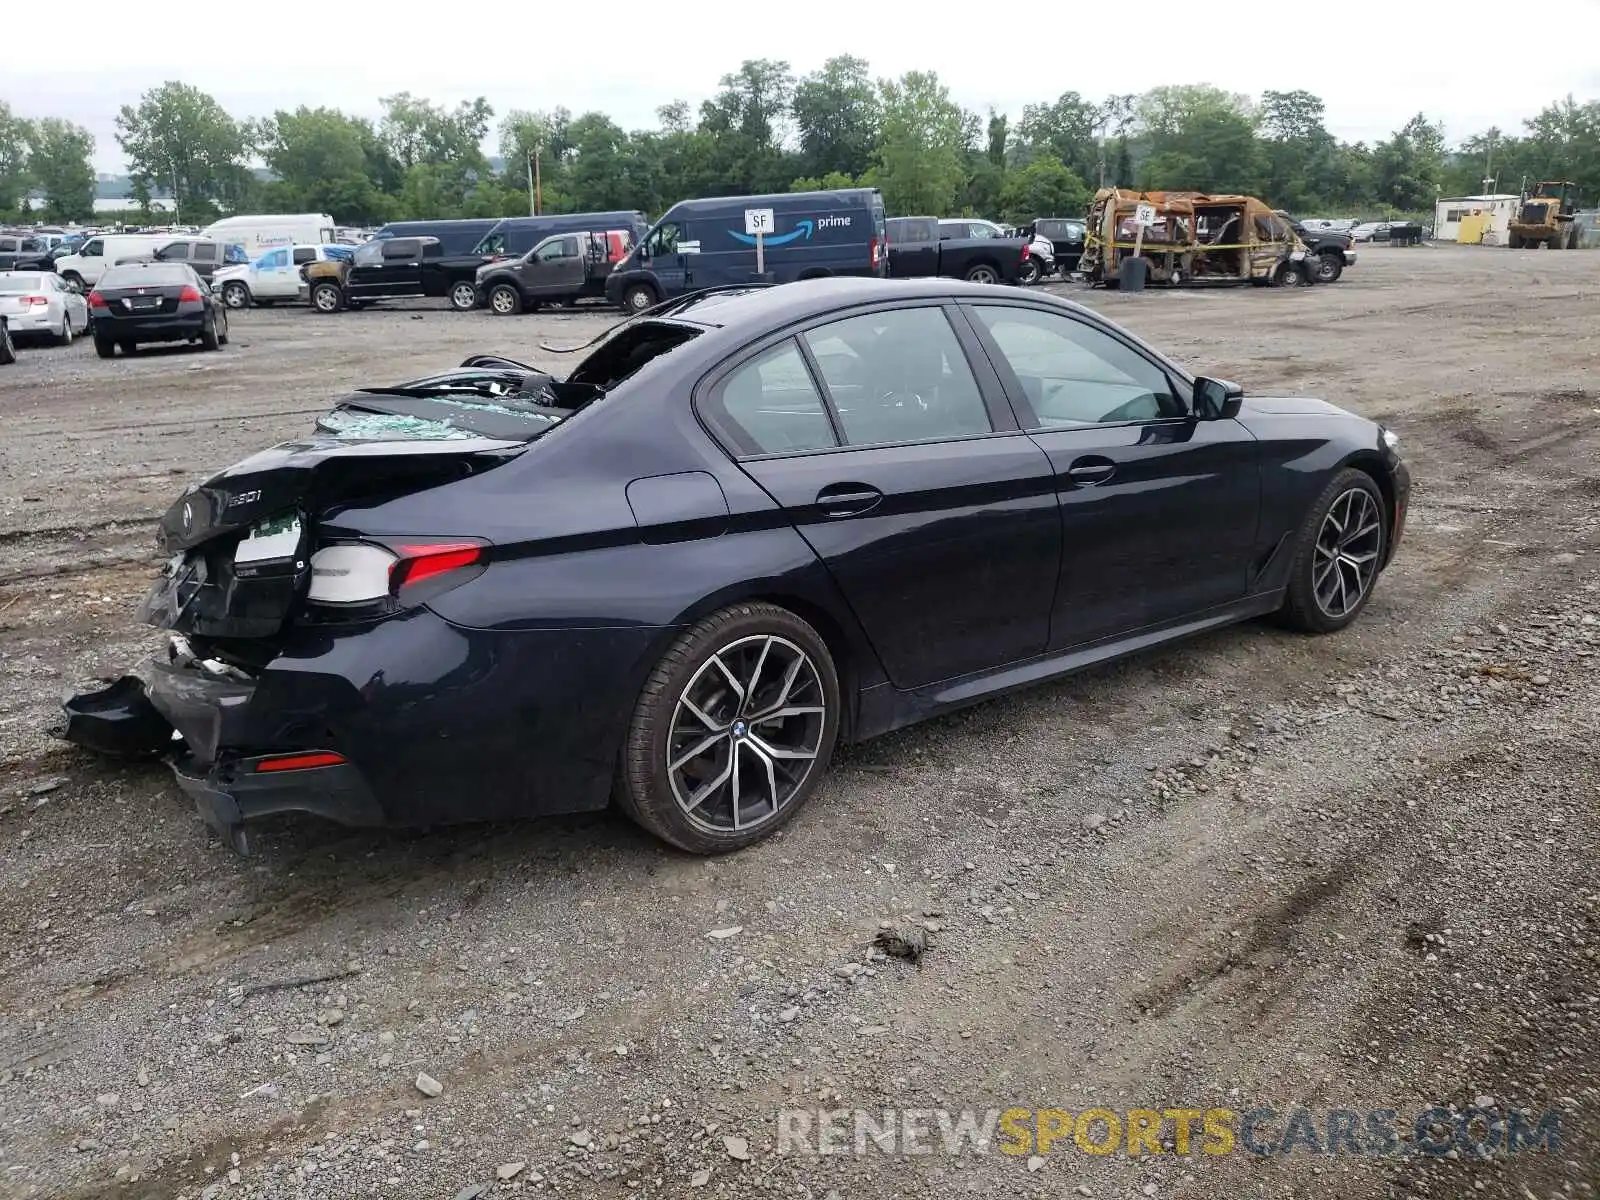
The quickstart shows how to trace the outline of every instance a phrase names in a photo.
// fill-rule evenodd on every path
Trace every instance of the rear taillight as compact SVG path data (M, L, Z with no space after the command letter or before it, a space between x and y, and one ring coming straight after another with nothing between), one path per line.
M420 604L476 576L486 565L486 544L472 539L420 539L385 539L386 544L366 543L340 543L323 547L312 556L308 600L322 606L349 608L397 608Z
M1030 247L1024 243L1021 254L1021 261L1027 261L1030 256Z
M178 302L197 302L201 301L202 297L198 289L190 285L185 285L180 291L178 298Z
M87 298L88 306L92 309L105 309L109 307L106 300L101 293L96 290L90 292Z
M48 297L41 295L33 295L22 298L22 303L27 306L47 306L49 302Z
M871 259L871 266L876 269L880 264L881 249L879 239L875 237L871 239L870 247Z

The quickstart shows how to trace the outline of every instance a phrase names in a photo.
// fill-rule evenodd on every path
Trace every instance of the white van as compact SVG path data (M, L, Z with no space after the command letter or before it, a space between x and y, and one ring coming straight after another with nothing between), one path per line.
M246 259L253 261L269 250L297 245L332 243L336 241L334 220L329 214L307 214L244 215L225 218L202 229L200 236L214 239L226 246L239 245Z
M55 270L67 282L85 291L96 285L106 269L116 264L119 260L153 254L157 248L174 240L170 235L119 235L109 234L90 238L74 253L56 259Z

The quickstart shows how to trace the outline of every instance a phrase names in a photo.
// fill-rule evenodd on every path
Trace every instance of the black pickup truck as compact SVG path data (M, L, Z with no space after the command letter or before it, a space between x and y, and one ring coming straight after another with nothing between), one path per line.
M370 240L356 249L351 260L333 259L312 262L301 267L301 294L316 311L329 314L383 300L424 297L450 297L453 305L470 309L477 304L476 274L479 267L491 260L485 254L447 255L437 237L398 237Z
M939 219L934 217L897 217L886 220L889 276L899 278L944 276L985 283L1019 284L1030 238L941 238Z
M1298 238L1304 243L1316 266L1316 283L1330 283L1339 279L1344 268L1355 263L1357 256L1352 247L1352 239L1349 234L1325 229L1311 229L1304 226L1299 220L1280 210L1274 211L1289 223Z

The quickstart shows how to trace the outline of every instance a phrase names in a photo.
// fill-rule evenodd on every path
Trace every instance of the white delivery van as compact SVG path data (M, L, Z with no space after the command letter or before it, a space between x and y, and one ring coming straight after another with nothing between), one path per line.
M246 259L253 261L269 250L297 245L332 243L336 241L334 220L328 214L241 215L222 219L204 228L199 236L214 239L223 244L240 246Z
M125 235L108 234L93 237L84 242L75 253L62 256L56 260L55 269L65 281L84 291L96 285L106 269L116 264L119 260L153 254L156 249L173 241L171 235Z

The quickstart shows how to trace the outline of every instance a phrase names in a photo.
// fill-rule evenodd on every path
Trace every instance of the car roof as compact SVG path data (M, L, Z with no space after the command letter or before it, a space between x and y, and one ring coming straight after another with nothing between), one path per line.
M845 307L879 301L940 299L959 300L997 299L1042 301L1098 318L1090 309L1049 293L1002 291L991 284L979 284L944 278L922 279L885 279L858 277L831 277L802 281L771 287L760 287L709 294L680 311L665 314L663 319L710 328L725 328L748 323L779 325L825 315Z

